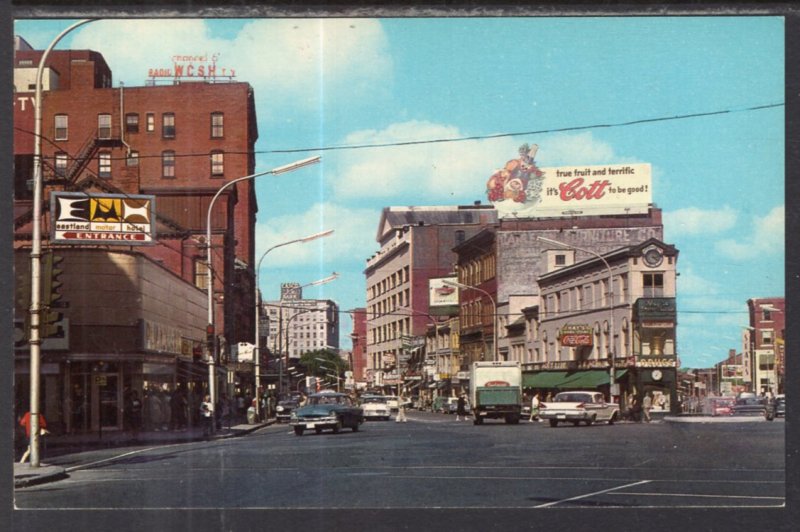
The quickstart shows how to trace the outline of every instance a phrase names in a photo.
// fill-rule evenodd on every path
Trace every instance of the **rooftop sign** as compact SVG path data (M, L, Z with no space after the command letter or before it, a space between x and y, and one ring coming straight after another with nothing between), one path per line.
M546 168L539 168L533 161L539 146L525 144L519 148L520 157L507 162L504 168L494 171L487 183L487 197L497 211L500 218L531 218L646 213L652 201L651 178L651 165L644 163L616 164L593 166L573 166Z
M148 68L148 78L170 78L174 79L187 78L203 79L224 77L225 78L233 78L237 75L234 68L219 67L216 62L220 54L216 53L211 55L206 53L195 55L174 55L170 58L171 62L171 66L165 67Z

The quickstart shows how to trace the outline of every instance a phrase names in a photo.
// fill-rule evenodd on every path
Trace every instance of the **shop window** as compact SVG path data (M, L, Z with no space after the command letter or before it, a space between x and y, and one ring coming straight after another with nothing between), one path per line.
M55 115L54 120L55 133L54 140L59 141L64 141L68 140L68 115Z

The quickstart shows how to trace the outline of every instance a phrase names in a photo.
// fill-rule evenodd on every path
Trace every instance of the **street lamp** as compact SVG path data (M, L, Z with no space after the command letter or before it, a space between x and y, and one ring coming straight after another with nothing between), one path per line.
M256 395L258 395L260 387L260 314L261 300L259 286L259 274L263 260L269 252L277 248L296 243L304 243L328 236L335 231L331 229L304 237L292 240L275 245L266 250L261 256L257 264L255 272L255 299L256 303L255 312L255 346L254 350L255 356L255 381ZM256 414L259 415L260 405L260 401L257 401Z
M288 335L290 322L299 315L318 310L315 308L302 310L293 315L287 320L286 333L286 363L288 366L289 360L289 342ZM278 353L282 358L281 352L283 335L282 332L283 327L282 318L283 298L279 302ZM302 285L298 288L302 289L306 287L323 285L332 281L338 278L339 274L333 271L332 275L325 278ZM279 393L283 393L283 369L284 365L282 361L279 370Z
M492 303L493 311L493 360L498 361L498 335L497 312L497 307L494 298L486 291L477 287L445 279L442 282L446 285L466 289L472 289L482 293L488 297Z
M44 66L51 51L64 36L78 27L99 19L83 19L71 25L60 33L50 44L43 53L38 64L35 83L33 185L32 241L31 246L31 293L29 341L30 347L30 404L29 408L30 420L30 467L40 467L39 438L40 434L39 403L40 381L41 339L40 331L41 315L43 309L41 303L41 287L42 283L41 262L42 234L41 236L42 217L43 183L41 153L42 149L43 79Z
M613 272L607 260L601 255L594 251L537 235L536 239L546 243L557 245L566 248L570 248L588 253L595 256L601 260L608 272L609 280L608 292L610 316L609 346L610 350L609 355L610 366L609 373L609 400L613 402L612 389L615 384L615 357L614 352L615 343L614 339L615 329L614 304L613 279Z
M210 201L207 213L206 235L207 257L207 285L208 310L207 341L211 342L211 346L207 346L209 361L209 394L211 398L212 404L216 404L216 383L215 366L217 355L217 344L215 340L213 295L214 283L212 262L211 219L214 204L223 191L234 184L268 174L273 175L279 175L321 162L321 156L314 156L272 169L268 171L253 174L234 179L222 185Z

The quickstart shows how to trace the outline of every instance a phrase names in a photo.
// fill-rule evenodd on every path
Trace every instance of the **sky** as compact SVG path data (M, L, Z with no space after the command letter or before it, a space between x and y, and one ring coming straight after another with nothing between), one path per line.
M641 163L652 165L652 200L663 212L665 241L678 247L678 350L682 367L709 367L726 358L730 349L742 350L742 328L748 324L747 298L784 296L784 25L782 17L559 17L290 19L104 19L77 28L56 47L91 49L103 54L113 73L114 86L144 86L149 68L170 68L172 55L218 54L217 65L235 69L236 79L253 85L258 123L256 168L258 172L321 153L323 163L285 174L258 178L257 258L273 245L332 228L333 235L313 242L286 246L269 253L263 260L259 278L265 300L278 299L281 282L309 283L338 272L337 281L304 290L304 298L333 298L343 311L365 306L365 260L378 250L377 227L384 206L486 204L485 181L526 143L539 145L536 161L539 167ZM16 20L15 33L42 50L73 20ZM348 349L352 322L344 312L341 321L342 348ZM463 140L396 146L401 142Z

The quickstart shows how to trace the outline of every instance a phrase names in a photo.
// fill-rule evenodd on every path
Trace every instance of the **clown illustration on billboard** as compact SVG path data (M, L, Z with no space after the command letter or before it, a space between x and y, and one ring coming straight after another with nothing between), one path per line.
M514 202L533 206L540 202L541 198L542 184L544 173L536 166L534 159L539 146L524 144L519 149L520 157L507 162L503 168L494 172L487 183L487 192L488 200L493 203L502 202Z

